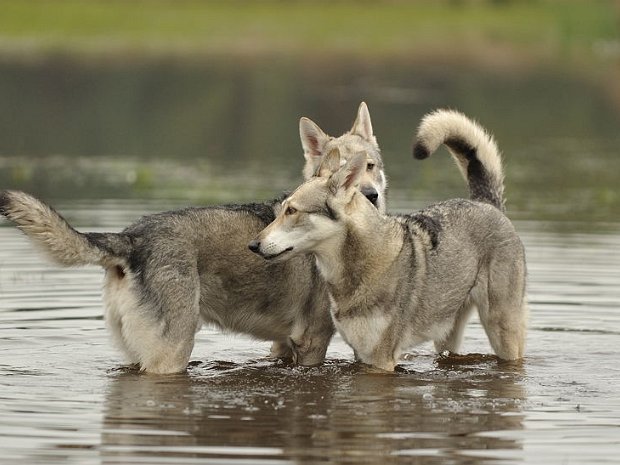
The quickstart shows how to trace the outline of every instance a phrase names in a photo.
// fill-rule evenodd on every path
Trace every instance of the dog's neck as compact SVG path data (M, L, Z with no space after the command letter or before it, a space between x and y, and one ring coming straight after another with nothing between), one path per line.
M357 300L356 296L364 295L373 292L373 286L381 286L383 276L387 273L402 249L403 243L403 234L402 227L394 221L382 215L375 210L372 214L358 214L357 222L354 216L348 218L346 231L329 239L314 251L318 268L323 278L327 283L331 294L336 301L346 301Z

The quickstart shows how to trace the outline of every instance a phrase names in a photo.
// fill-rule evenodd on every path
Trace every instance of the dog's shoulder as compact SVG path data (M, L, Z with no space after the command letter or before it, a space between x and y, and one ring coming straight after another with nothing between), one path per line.
M260 219L264 224L268 224L274 221L276 216L276 211L281 202L282 199L279 198L268 202L236 204L231 204L215 207L221 210L229 212L239 212L254 216Z
M442 235L445 229L450 227L454 216L460 216L470 214L471 210L475 210L479 208L479 202L472 201L467 199L452 199L445 201L436 203L414 213L403 215L399 215L399 220L412 236L418 236L422 235L428 238L432 249L437 248L441 240Z
M400 221L407 229L412 237L418 237L427 238L431 249L437 249L442 241L442 239L460 237L464 235L483 236L490 230L497 232L506 230L508 232L515 228L505 214L491 204L467 199L452 199L434 204L419 211L406 215L401 215Z
M442 224L437 215L431 212L421 211L404 215L398 215L396 218L405 230L408 235L413 238L421 235L427 238L433 250L439 245L442 228Z

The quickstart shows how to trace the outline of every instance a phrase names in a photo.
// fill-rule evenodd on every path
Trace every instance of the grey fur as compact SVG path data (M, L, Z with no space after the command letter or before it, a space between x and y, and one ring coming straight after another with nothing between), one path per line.
M418 137L427 142L427 156L438 147L437 141L446 142L458 136L469 147L483 147L480 151L473 150L464 158L459 147L451 146L469 184L474 200L456 199L436 204L410 215L385 216L371 207L359 191L359 178L365 166L362 157L352 159L335 173L307 181L283 202L283 211L257 238L257 252L266 258L275 257L278 262L311 252L315 256L318 267L327 283L331 300L331 313L336 327L361 362L392 371L401 353L409 347L431 339L439 352L458 350L465 325L473 309L477 309L494 351L502 359L514 360L523 357L527 312L525 293L526 274L524 248L512 224L501 210L503 206L503 176L498 151L493 140L476 124L462 115L439 111L424 121ZM319 202L326 202L337 214L337 220L324 221L314 214ZM338 155L330 153L323 163L333 165ZM473 164L479 165L471 176L466 168Z
M247 250L247 242L274 219L281 206L280 199L265 203L182 209L143 217L120 233L80 233L70 226L53 208L22 191L0 191L0 213L16 223L22 231L54 261L65 266L96 264L105 268L104 298L107 324L128 362L138 364L142 370L157 373L179 372L185 369L193 347L195 333L203 322L214 324L225 330L248 334L259 339L273 341L272 356L292 359L303 366L321 364L334 329L327 310L329 303L326 288L311 257L300 256L286 263L267 263ZM356 153L360 147L368 158L383 166L374 135L366 133L364 137L350 132L338 138L326 136L311 120L303 119L301 124L312 124L334 145L346 153ZM385 178L382 169L367 170L366 182L379 193L378 206L385 206ZM306 155L306 170L311 172L322 157L324 147L314 147L316 151ZM358 115L368 129L370 123L367 106L362 103Z

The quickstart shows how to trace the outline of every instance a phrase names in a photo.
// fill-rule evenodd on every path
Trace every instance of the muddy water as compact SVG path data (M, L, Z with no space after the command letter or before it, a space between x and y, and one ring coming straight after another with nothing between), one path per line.
M269 344L207 328L200 332L188 374L166 377L142 375L123 368L103 326L100 293L102 274L98 268L63 270L45 264L15 228L0 227L0 463L29 463L421 463L616 463L620 442L620 228L604 234L560 232L564 226L525 222L517 223L527 247L530 275L531 318L526 361L521 365L499 363L493 357L479 322L472 321L467 330L463 357L438 358L427 345L412 350L401 363L398 374L376 374L352 362L352 352L337 336L330 347L325 365L317 368L295 368L265 359ZM61 209L88 230L88 215L97 210L97 229L114 229L134 217L140 205L64 204Z
M478 321L469 323L462 358L437 358L428 345L413 349L393 375L373 373L353 363L352 351L336 336L323 366L309 369L293 368L265 359L270 344L205 328L200 333L187 374L167 377L147 376L123 369L105 329L101 301L102 271L96 268L65 270L46 265L19 232L0 220L0 463L178 463L384 463L445 464L540 463L591 464L618 463L620 447L620 164L620 109L596 81L549 69L502 73L487 69L464 71L461 66L432 68L402 59L395 62L338 66L280 62L187 64L182 62L119 64L49 60L41 64L1 61L0 72L0 188L23 189L49 200L83 230L117 230L142 214L182 205L265 198L297 184L302 160L296 123L301 115L310 116L332 135L348 129L360 100L368 101L390 180L390 209L406 211L465 192L461 180L446 153L415 165L409 157L412 131L422 115L435 107L455 107L480 120L495 133L505 155L509 211L527 247L531 312L527 357L522 365L497 363Z

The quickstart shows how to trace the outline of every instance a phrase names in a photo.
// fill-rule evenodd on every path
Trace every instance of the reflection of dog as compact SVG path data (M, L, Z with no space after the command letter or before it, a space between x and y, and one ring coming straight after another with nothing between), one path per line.
M247 252L246 243L271 221L280 207L280 200L262 204L229 205L205 208L191 208L143 217L120 233L78 233L50 207L21 191L0 191L0 212L14 222L57 263L67 266L98 264L106 269L104 292L107 323L129 362L138 364L142 370L158 373L180 372L186 368L194 343L194 333L203 321L231 331L246 333L257 338L274 341L272 355L282 357L293 357L298 364L311 365L322 362L334 328L327 310L329 304L326 291L311 258L301 256L286 263L269 264ZM384 210L386 184L382 163L366 105L362 103L351 131L338 138L329 137L313 122L305 118L300 121L300 132L306 160L304 173L307 178L314 173L325 151L335 147L347 158L360 151L366 153L361 185L370 201Z
M96 451L105 463L170 463L188 458L217 463L247 462L272 463L279 461L296 464L407 463L436 463L439 455L448 463L470 451L484 451L486 457L519 458L524 417L523 409L527 401L521 366L512 366L505 371L489 358L483 358L474 363L461 364L448 357L450 371L418 368L412 373L402 373L398 376L372 376L362 367L344 362L333 362L318 369L292 371L258 362L239 365L211 362L175 376L138 376L133 372L115 373L107 375L101 428L101 443ZM429 356L417 358L427 368L435 365ZM481 464L475 459L468 463Z
M427 116L421 124L414 153L419 158L426 158L443 143L449 148L469 185L471 200L456 199L436 204L414 214L386 217L375 209L357 190L366 168L366 157L362 155L352 158L343 167L337 149L327 155L319 170L322 175L306 182L283 201L282 208L275 220L250 243L250 249L268 259L279 257L278 263L308 253L314 254L318 268L327 282L331 301L331 312L336 327L361 361L391 371L403 350L422 341L433 340L438 351L457 351L464 328L474 306L477 310L495 353L502 359L519 359L523 354L527 312L525 298L525 260L523 246L513 226L503 212L503 176L500 157L495 142L482 128L459 113L448 111L438 111Z

